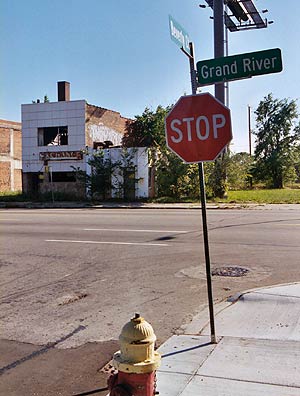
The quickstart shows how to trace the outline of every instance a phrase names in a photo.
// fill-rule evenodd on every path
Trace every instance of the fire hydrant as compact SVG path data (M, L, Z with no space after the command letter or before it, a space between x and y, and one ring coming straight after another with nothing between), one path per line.
M152 326L143 318L139 314L135 314L135 317L125 324L119 337L120 345L120 350L114 354L113 361L113 365L119 372L111 376L108 381L108 385L110 390L110 396L152 396L156 394L156 369L160 366L161 357L159 353L153 350L156 339Z

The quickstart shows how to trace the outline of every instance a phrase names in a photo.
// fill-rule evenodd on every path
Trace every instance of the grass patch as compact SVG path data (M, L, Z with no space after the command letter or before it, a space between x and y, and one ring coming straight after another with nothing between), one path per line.
M237 203L241 204L246 203L269 204L300 204L300 188L286 188L284 189L267 189L247 190L229 191L226 199L207 199L208 202ZM52 193L43 194L38 197L34 197L24 194L21 192L0 192L0 202L27 202L31 201L38 202L52 202ZM161 198L150 199L134 200L141 202L168 203L199 203L201 199L184 197L180 199L172 197L159 197ZM54 193L54 201L82 201L81 199L74 197L74 195L63 193ZM120 200L109 200L111 202L117 202ZM124 199L119 201L124 203Z
M278 204L300 204L300 189L263 189L261 190L256 190L234 191L229 191L226 199L220 200L217 202L236 203L255 203Z
M9 192L0 192L0 202L18 202L29 201L29 197L25 194L19 191L13 192L7 191Z
M177 202L184 203L199 203L200 198L195 198L183 197L179 198L171 197L164 196L164 197L153 198L148 200L148 202L159 203L179 203Z

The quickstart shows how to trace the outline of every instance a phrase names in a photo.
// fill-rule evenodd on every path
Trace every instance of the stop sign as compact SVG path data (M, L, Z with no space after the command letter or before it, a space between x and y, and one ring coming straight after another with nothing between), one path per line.
M231 125L230 110L212 95L208 93L186 96L180 98L165 119L165 129L167 146L184 161L188 163L194 163L214 160L230 142L232 138Z

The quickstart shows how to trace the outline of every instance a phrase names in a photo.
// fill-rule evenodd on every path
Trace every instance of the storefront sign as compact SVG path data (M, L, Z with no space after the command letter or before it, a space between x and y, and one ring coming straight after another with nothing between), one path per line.
M44 161L49 160L80 160L84 157L82 151L56 151L54 152L40 152L39 156L40 160Z

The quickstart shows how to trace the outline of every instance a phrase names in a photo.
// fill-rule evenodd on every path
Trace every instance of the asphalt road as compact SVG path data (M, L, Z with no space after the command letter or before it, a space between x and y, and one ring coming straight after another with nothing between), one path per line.
M123 325L137 312L151 322L160 343L173 334L183 332L184 325L207 304L207 299L201 218L200 210L104 209L63 209L25 210L0 210L1 237L0 286L1 297L0 332L5 351L10 351L5 343L15 341L41 347L52 342L55 349L82 348L86 343L97 342L99 346L117 338ZM300 244L300 207L289 211L288 207L276 209L248 210L208 210L208 221L212 270L226 266L236 266L248 269L248 274L240 278L213 276L214 301L217 302L239 291L251 288L299 280ZM4 352L0 366L9 372L12 364L26 353L12 357ZM9 395L26 394L12 390Z

